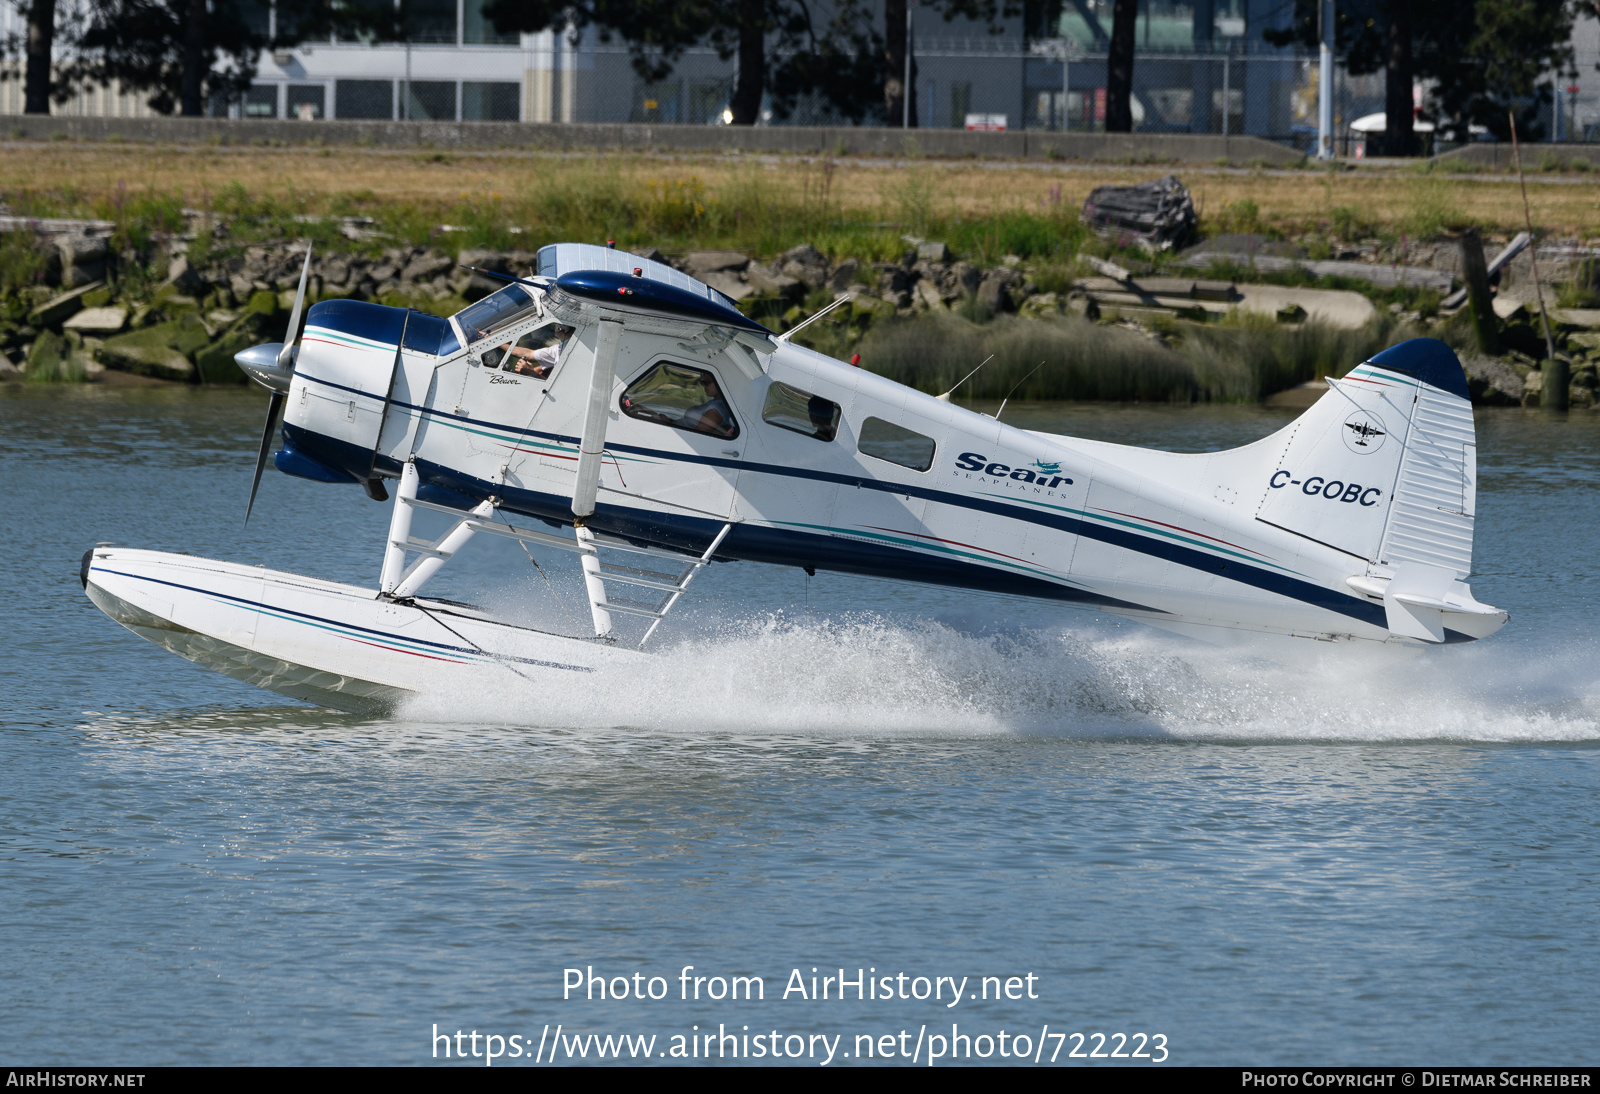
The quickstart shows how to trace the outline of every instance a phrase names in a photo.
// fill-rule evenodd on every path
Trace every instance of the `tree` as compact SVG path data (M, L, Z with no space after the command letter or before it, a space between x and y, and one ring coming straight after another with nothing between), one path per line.
M754 125L758 119L765 87L766 49L765 39L769 24L766 0L738 0L738 73L736 85L730 103L731 121L737 125Z
M619 37L629 46L632 66L642 79L652 83L667 78L686 49L703 41L715 47L724 60L739 57L738 78L729 104L734 124L755 124L765 90L767 61L766 39L772 31L784 31L795 21L796 7L790 0L577 0L493 0L484 10L500 32L538 33L546 30L567 28L575 35L592 25L603 42Z
M1132 132L1132 83L1137 11L1137 0L1115 0L1107 64L1106 118L1105 127L1107 132Z
M883 93L885 117L890 127L902 125L909 116L911 126L916 124L917 114L915 102L915 72L908 89L905 78L908 51L911 44L907 33L908 7L907 0L885 0L884 69ZM906 109L907 94L911 96L909 113Z
M905 88L906 59L908 51L914 51L907 37L907 13L909 0L885 0L883 97L887 125L901 125L907 116L912 126L917 126L916 79L916 58L912 57L911 88ZM989 34L1003 33L1000 20L1018 17L1024 10L1021 0L923 0L922 6L939 12L946 23L962 18L986 24ZM905 110L905 95L910 95L910 113Z
M688 47L702 43L712 45L724 59L739 57L738 76L729 105L734 124L755 124L764 98L769 100L775 117L788 118L802 96L818 95L837 113L858 123L872 117L897 126L903 117L906 0L887 0L884 33L878 33L865 0L836 0L827 26L817 26L809 0L491 0L484 11L501 33L567 29L575 35L592 26L602 42L619 38L628 45L633 69L647 82L665 80ZM1021 0L931 0L947 22L961 16L987 22L992 33L999 33L996 20L1021 13Z
M161 114L180 110L184 116L200 116L212 98L232 99L246 91L254 77L256 59L264 49L289 47L308 37L323 37L337 29L354 34L380 27L390 18L381 0L368 0L364 3L340 3L335 0L276 0L278 34L271 38L251 25L249 0L100 0L69 36L74 59L58 67L54 95L61 101L82 83L119 83L125 88L149 92L148 104Z
M25 114L48 114L53 91L60 85L53 64L54 48L60 36L58 26L62 19L55 0L16 0L15 6L24 28L20 34L15 32L0 39L0 82L16 78L15 62L21 57Z
M52 56L56 16L54 0L32 0L24 9L26 28L25 114L48 114L50 110L50 95L52 72Z
M818 95L832 111L858 125L868 119L887 120L884 92L887 50L883 36L877 32L868 13L847 2L837 5L832 22L819 31L807 21L795 47L773 69L770 92L774 117L787 120L802 95Z
M237 2L218 0L208 12L206 0L107 0L95 8L76 45L77 58L64 67L64 75L71 84L120 82L124 87L150 92L149 105L160 113L171 113L179 106L186 117L202 115L209 94L235 95L247 88L254 73L255 58L268 41L249 27ZM217 66L226 57L225 68Z
M1543 134L1537 117L1553 92L1549 80L1572 65L1571 37L1573 10L1568 0L1477 0L1471 3L1442 4L1425 0L1339 0L1334 48L1353 74L1386 71L1385 150L1390 155L1411 155L1417 152L1411 87L1418 79L1432 84L1424 110L1436 123L1436 132L1452 140L1468 140L1471 126L1483 126L1500 139L1509 139L1508 112L1517 113L1519 134L1532 140ZM1282 46L1298 43L1313 49L1318 43L1317 0L1297 0L1291 27L1263 32L1266 41Z
M1558 0L1477 0L1472 25L1459 27L1435 52L1425 73L1438 81L1428 103L1441 128L1456 140L1469 140L1468 125L1483 125L1500 140L1510 139L1508 113L1516 112L1519 137L1535 140L1545 134L1537 117L1557 92L1562 73L1573 71L1572 28L1574 10ZM1465 48L1443 48L1447 43L1466 40Z
M738 74L729 107L732 124L753 125L758 121L762 102L768 88L769 51L776 56L789 56L802 50L800 42L810 35L810 13L803 0L700 0L708 5L707 21L711 28L707 38L724 60L736 54L738 58Z

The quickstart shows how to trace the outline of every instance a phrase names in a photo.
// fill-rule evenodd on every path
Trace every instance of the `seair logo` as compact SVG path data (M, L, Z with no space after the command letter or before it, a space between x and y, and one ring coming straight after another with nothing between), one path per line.
M1378 487L1365 487L1357 483L1348 483L1335 479L1329 480L1319 476L1311 476L1303 481L1292 477L1292 472L1280 469L1271 476L1269 484L1273 489L1280 489L1291 485L1300 487L1301 492L1309 496L1319 496L1327 500L1348 503L1358 503L1362 506L1369 507L1376 505L1383 492Z
M970 452L961 454L956 461L958 467L966 471L977 472L996 478L1005 478L1049 488L1054 488L1062 484L1072 485L1073 479L1059 475L1060 464L1036 460L1034 466L1040 469L1039 474L1027 468L1013 468L1002 463L988 461L988 457Z
M1381 419L1374 414L1364 411L1359 411L1350 415L1345 421L1341 434L1347 448L1358 455L1364 455L1376 452L1383 446L1387 432Z

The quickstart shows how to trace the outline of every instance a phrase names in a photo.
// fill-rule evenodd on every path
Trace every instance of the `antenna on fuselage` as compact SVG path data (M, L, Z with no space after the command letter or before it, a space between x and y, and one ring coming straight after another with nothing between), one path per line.
M843 304L850 302L853 298L850 294L846 293L841 295L826 307L801 322L792 328L776 337L775 341L786 341L791 339L793 335L808 325L822 318Z
M1011 395L1028 379L1043 367L1045 362L1041 361L1040 365L1037 366L1016 383L1008 392L1002 401L994 417L995 421L999 421L1001 415Z
M988 362L994 358L995 354L991 354L982 362L953 386L950 390L938 396L938 400L949 402L953 394L958 388L985 366Z

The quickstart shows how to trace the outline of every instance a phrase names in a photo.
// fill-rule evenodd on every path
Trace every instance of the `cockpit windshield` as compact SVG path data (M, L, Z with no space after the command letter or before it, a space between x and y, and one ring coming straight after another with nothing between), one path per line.
M462 310L456 317L469 344L477 342L532 312L535 305L532 296L524 287L512 284Z

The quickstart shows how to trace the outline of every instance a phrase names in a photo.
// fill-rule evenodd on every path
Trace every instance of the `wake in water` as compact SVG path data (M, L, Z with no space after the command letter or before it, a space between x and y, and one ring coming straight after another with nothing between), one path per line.
M1030 734L1074 737L1268 741L1600 741L1600 673L1591 643L1566 644L1546 655L1502 643L1435 649L1420 653L1374 646L1263 639L1259 652L1216 649L1135 626L1047 630L994 627L989 621L897 622L875 617L799 621L772 615L662 647L646 659L585 676L554 672L525 680L507 673L500 688L467 687L419 696L401 714L408 719L582 728L619 727L676 734L774 732L837 736Z

